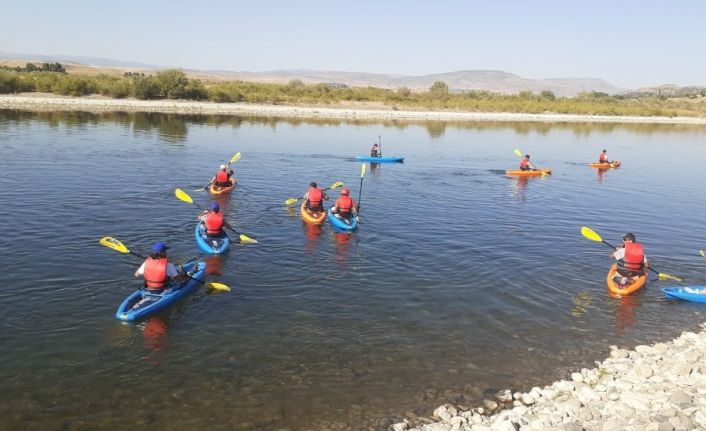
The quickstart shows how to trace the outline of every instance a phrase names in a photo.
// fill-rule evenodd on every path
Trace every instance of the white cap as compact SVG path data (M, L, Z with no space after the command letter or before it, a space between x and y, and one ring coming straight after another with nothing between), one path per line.
M222 164L221 166L220 164L220 169L223 170L224 170L228 167L227 166Z

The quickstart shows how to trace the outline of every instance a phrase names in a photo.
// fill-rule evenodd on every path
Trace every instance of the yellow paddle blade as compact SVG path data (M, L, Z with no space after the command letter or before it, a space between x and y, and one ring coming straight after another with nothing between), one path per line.
M683 281L683 279L679 277L678 277L663 273L658 273L658 278L661 280L666 280Z
M366 171L366 164L364 163L362 163L361 168L361 178L363 178Z
M285 201L285 205L288 206L295 204L299 199L300 198L291 198L286 200Z
M185 192L178 188L176 189L175 190L175 195L178 199L187 203L192 204L193 202L192 198Z
M524 157L523 153L518 149L515 149L514 151L515 155L517 155L519 157Z
M591 229L585 226L584 225L581 229L581 234L585 237L593 241L600 242L602 242L602 239L600 235L595 232Z
M329 189L335 189L343 186L344 184L343 182L339 181L332 183Z
M706 260L706 252L705 254L704 250L700 250L699 252L701 256L705 258Z
M258 243L257 239L251 238L243 234L240 234L239 237L241 243L251 244Z
M229 292L231 291L230 287L224 284L215 282L209 282L206 286L212 289L220 291Z
M123 253L129 253L129 251L125 245L118 240L114 238L110 237L104 237L99 240L100 244L117 251Z
M229 164L231 164L239 160L241 156L241 154L242 153L238 152L230 159Z

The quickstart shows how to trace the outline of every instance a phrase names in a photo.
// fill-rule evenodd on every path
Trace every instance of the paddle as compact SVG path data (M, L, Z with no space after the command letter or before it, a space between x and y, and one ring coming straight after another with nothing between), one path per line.
M187 203L195 205L199 209L203 210L203 208L197 204L193 202L192 198L185 192L178 188L175 191L175 196L180 200ZM234 229L228 225L224 225L224 227L230 230L239 236L240 243L257 243L257 240L239 232Z
M328 187L322 190L323 191L332 190L343 186L345 184L342 182L338 181L333 183ZM297 202L302 199L304 198L302 197L304 196L296 198L292 198L285 200L285 206L289 206Z
M601 242L616 250L618 249L601 238L601 236L591 229L585 226L581 228L581 234L585 237L593 241ZM659 272L649 266L648 269L658 274L658 278L661 280L668 280L683 281L682 278Z
M378 139L378 147L379 157L383 157L381 145L381 137L379 134Z
M549 174L545 172L536 167L533 163L529 162L530 167L535 170L538 171L540 171L541 175L542 176L546 176ZM525 156L524 155L519 149L515 149L514 152L518 157L522 158Z
M706 259L706 252L705 254L704 250L699 250L700 255Z
M128 249L123 243L116 239L111 237L104 237L99 240L100 244L112 249L121 253L130 254L139 258L146 259L144 255L134 252ZM193 280L203 283L208 287L221 291L231 291L230 287L222 283L212 282L205 283L207 282L191 277L188 273L183 273L184 275Z
M238 152L229 160L229 161L227 165L226 166L226 170L228 169L231 164L237 162L240 158L242 153ZM202 191L207 189L210 187L214 180L212 178L207 185L201 188L193 190L194 191Z
M356 216L359 216L360 208L360 203L362 198L362 194L363 180L366 170L366 164L362 162L361 169L360 185L359 192L359 197L358 202L356 208Z

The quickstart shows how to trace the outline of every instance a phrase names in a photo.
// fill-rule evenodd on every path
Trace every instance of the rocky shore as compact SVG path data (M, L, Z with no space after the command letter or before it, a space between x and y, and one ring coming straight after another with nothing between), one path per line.
M25 95L0 95L0 109L16 109L32 111L139 112L171 113L180 114L203 114L305 118L373 120L458 121L499 121L564 122L636 123L683 124L706 124L706 118L698 117L656 117L587 115L543 113L543 114L488 112L430 111L413 111L389 109L368 109L336 107L267 105L259 104L199 102L170 100L148 101L129 99L116 99L81 97L65 97L43 94L27 94Z
M571 374L571 380L561 380L543 388L535 387L527 392L514 392L510 389L502 390L483 400L483 406L467 411L461 411L449 404L438 407L433 414L437 421L415 428L406 422L395 423L391 428L395 431L411 430L418 431L499 431L556 430L619 431L630 430L667 431L706 430L706 325L702 324L700 333L684 332L671 342L637 346L633 351L611 346L610 357L601 362L596 361L596 368L577 371Z

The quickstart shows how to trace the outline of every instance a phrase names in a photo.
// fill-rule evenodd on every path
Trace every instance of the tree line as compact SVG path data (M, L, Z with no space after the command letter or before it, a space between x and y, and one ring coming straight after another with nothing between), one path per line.
M348 102L371 102L382 103L394 109L424 109L469 111L541 113L548 112L592 115L687 116L706 115L706 104L680 100L665 100L653 97L641 98L627 98L596 92L586 92L573 97L559 97L550 91L543 91L537 94L529 91L522 91L516 94L503 94L484 91L451 91L445 81L435 81L427 91L413 91L408 88L387 89L374 87L349 87L333 84L305 84L298 79L283 84L237 81L206 81L198 79L189 79L182 70L170 69L151 74L128 72L122 76L67 74L58 70L30 70L0 70L0 94L27 92L48 92L62 95L79 96L99 94L113 98L131 97L142 100L175 99L231 103L236 102L274 104L316 104L323 105L344 104Z

